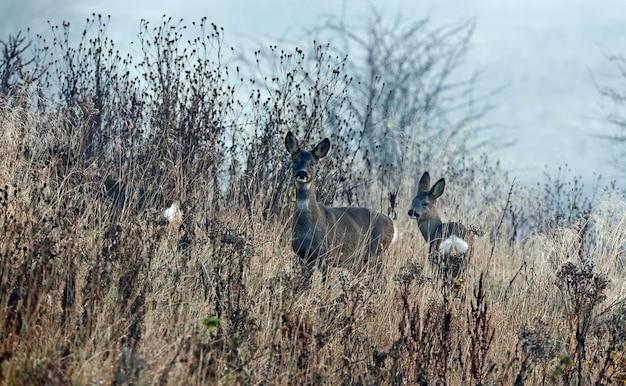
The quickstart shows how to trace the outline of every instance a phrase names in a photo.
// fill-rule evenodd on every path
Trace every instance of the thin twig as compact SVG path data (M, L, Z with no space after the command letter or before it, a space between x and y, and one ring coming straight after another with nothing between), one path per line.
M505 292L504 293L504 298L506 301L509 290L512 288L513 283L518 276L522 270L522 269L526 267L527 263L528 262L524 261L516 273L510 281Z
M496 232L493 239L492 244L491 251L489 257L489 262L490 264L495 250L495 248L496 242L498 238L502 224L503 224L504 218L511 201L511 197L513 192L515 180L515 178L514 178L511 184L510 190L509 190L506 203L504 209L503 207L502 215L499 222L497 229L496 227Z

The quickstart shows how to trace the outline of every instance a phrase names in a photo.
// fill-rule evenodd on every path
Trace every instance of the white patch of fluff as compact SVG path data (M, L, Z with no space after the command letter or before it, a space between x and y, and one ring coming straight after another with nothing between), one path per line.
M444 255L450 255L454 251L459 254L465 254L469 247L467 242L455 235L451 235L451 236L441 242L440 247L439 246L440 252Z
M308 211L309 207L309 200L296 200L296 206L298 210L302 212L307 211Z
M174 221L179 219L182 217L182 213L179 206L178 202L173 202L172 205L163 212L163 217L170 223L174 222Z
M394 230L392 239L391 244L393 244L396 240L398 236L398 232L397 228L394 223L393 228Z

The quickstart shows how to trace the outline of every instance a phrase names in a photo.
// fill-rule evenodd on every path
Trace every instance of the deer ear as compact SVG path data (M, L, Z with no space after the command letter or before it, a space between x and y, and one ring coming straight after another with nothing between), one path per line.
M285 138L285 145L288 152L292 155L293 155L299 150L299 146L298 141L292 132L288 132Z
M425 192L429 190L430 188L430 177L428 172L424 172L421 178L420 179L418 186L418 193L421 192Z
M442 195L444 191L445 187L445 180L446 179L442 178L436 182L430 190L430 192L434 199L436 199Z
M327 155L328 152L330 148L330 139L326 138L320 142L313 150L313 153L317 159L320 159Z

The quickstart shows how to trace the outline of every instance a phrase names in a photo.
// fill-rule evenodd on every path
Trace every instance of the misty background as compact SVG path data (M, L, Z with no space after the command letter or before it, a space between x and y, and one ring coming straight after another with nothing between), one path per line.
M111 1L45 1L28 0L20 2L3 2L0 6L0 40L30 27L29 37L50 34L50 24L57 25L69 20L72 32L78 40L86 19L94 13L111 16L107 32L120 50L136 51L131 42L136 41L141 18L157 25L164 15L190 23L206 16L210 22L224 28L227 44L254 47L267 43L309 44L311 29L330 15L345 21L346 25L363 27L374 9L391 22L398 19L407 22L428 18L434 26L472 19L476 24L468 54L457 75L480 73L475 88L478 95L490 95L489 104L494 107L478 124L486 127L478 141L498 137L497 145L490 149L515 179L533 183L542 180L545 167L550 173L568 165L572 175L580 176L589 189L602 174L602 181L617 180L617 185L623 187L621 170L613 165L619 150L599 136L612 134L616 130L606 119L608 101L599 94L599 87L611 84L620 75L606 57L625 53L623 37L626 32L626 4L606 1L495 1L483 0L468 2L457 0L444 2L396 0L382 2L344 1L293 2L284 0L234 1L141 1L133 2Z

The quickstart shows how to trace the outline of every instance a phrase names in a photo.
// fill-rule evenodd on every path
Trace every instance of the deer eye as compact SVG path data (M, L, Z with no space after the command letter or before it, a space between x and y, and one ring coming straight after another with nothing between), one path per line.
M425 209L426 208L429 206L429 203L427 202L423 202L422 205Z

